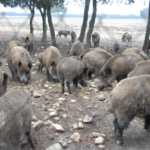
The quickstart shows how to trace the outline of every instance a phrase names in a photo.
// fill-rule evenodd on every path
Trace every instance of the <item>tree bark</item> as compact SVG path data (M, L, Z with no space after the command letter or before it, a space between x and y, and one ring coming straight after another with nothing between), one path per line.
M84 11L84 15L82 24L79 37L79 39L78 37L79 41L83 42L84 40L86 29L87 27L88 15L90 3L90 0L85 0L85 6Z
M29 6L29 8L31 13L30 20L30 24L29 22L30 26L30 32L33 36L34 32L33 21L35 13L35 12L34 8L35 10L35 6L31 7L33 6Z
M50 33L51 39L51 43L53 46L57 46L56 43L55 32L52 19L51 10L51 6L47 7L47 14L48 22Z
M47 30L46 17L46 10L47 9L43 8L43 12L41 8L39 8L40 13L42 18L42 31L43 29L42 36L42 40L40 41L45 42L47 41Z
M91 35L93 31L95 23L96 16L97 12L97 1L95 0L93 0L93 10L90 22L89 23L89 27L87 32L86 43L88 47L91 47Z
M150 40L149 42L150 30L150 2L149 0L149 4L148 15L148 19L146 29L145 38L143 46L143 50L147 53L149 48L149 44Z

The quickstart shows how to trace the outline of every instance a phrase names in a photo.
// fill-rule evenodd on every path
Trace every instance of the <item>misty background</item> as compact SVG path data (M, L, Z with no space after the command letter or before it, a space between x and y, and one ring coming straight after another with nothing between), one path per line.
M136 0L135 3L133 3L129 5L127 3L123 3L118 1L117 2L115 1L111 3L111 2L107 4L102 4L98 3L97 10L98 17L100 15L110 16L113 17L120 17L118 16L125 17L137 17L143 16L147 14L148 4L149 0ZM84 3L80 0L66 0L64 5L64 9L54 9L54 14L61 15L63 14L67 16L81 16L83 15L84 7ZM5 13L7 15L25 15L30 14L29 10L26 8L15 7L15 8L8 7L4 7L4 6L0 4L0 13L3 14ZM90 15L91 13L92 7L92 3L90 6L89 13ZM37 9L36 11L36 15L39 15L39 13ZM144 15L142 16L142 12Z

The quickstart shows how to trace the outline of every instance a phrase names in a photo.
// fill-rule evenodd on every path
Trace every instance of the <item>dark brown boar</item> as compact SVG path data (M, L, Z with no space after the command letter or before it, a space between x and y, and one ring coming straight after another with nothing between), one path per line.
M62 87L62 93L64 93L65 89L64 90L65 84L65 82L69 92L70 94L71 92L70 84L73 83L75 87L78 87L78 81L81 85L85 86L86 86L86 85L83 79L84 72L85 66L83 62L75 57L71 56L72 57L65 57L61 59L58 63L57 67L57 71L58 77L61 83Z

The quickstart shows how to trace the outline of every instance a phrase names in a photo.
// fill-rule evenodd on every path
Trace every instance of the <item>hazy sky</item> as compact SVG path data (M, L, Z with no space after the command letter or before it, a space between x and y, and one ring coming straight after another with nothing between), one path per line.
M144 7L148 7L148 4L149 0L135 0L135 3L133 4L128 5L126 4L121 4L115 3L107 5L108 4L103 5L99 4L98 7L98 13L102 14L101 13L101 12L107 14L113 14L128 15L128 14L139 15L141 9L146 8ZM68 3L68 5L70 9L68 9L68 13L76 13L78 14L83 13L83 6L81 6L80 0L75 0L75 1L71 3L73 4ZM92 5L90 8L90 13L92 9L91 10Z
M145 8L143 7L148 7L148 1L150 0L135 0L135 3L130 5L122 4L115 3L110 5L111 4L107 5L100 5L99 3L98 8L98 14L101 14L102 12L106 14L112 14L129 15L127 14L135 15L139 15L141 9ZM83 11L84 7L80 0L67 0L70 2L67 5L67 13L70 14L83 14ZM10 8L8 7L6 8L1 5L0 6L0 12L29 12L27 9L23 10L19 8ZM91 6L90 8L90 13L91 11Z

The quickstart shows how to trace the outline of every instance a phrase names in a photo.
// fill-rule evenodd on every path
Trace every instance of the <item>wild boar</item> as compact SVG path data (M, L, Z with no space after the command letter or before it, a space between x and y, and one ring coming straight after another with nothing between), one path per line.
M100 46L100 36L98 32L94 32L93 34L92 32L92 39L93 47L95 48Z
M122 55L124 54L119 54L117 55L112 56L114 57L109 58L109 60L104 64L99 73L99 77L100 83L104 83L99 85L98 84L98 89L101 90L105 87L108 87L106 86L111 85L113 81L117 80L118 82L123 79L127 77L128 73L133 69L138 62L144 60L140 55L136 54Z
M80 59L87 51L85 47L84 48L84 43L81 42L77 40L78 41L76 41L73 43L69 53L69 56L78 56Z
M69 41L71 40L62 36L61 37L57 37L56 40L57 47L59 50L61 54L61 55L65 57L69 55L69 52L71 48L72 42Z
M30 73L32 66L32 62L31 57L29 53L26 49L21 46L16 46L8 50L7 57L8 66L10 70L12 75L12 79L18 81L23 82L21 83L25 83L27 84L30 80L31 76Z
M118 42L114 42L113 45L113 46L112 50L114 54L121 52L120 51L120 44Z
M19 41L17 40L13 40L8 43L8 48L7 49L9 50L16 46L21 46Z
M122 39L121 37L122 41L123 42L131 42L132 40L132 35L130 33L126 32L122 35Z
M140 61L135 67L128 75L128 77L137 76L144 74L150 74L150 60L146 60L144 61Z
M26 36L24 40L25 45L24 46L29 52L30 54L33 53L34 49L34 45L33 36L34 35L30 34Z
M76 31L71 31L70 34L71 38L71 42L74 43L76 40L77 36L75 32Z
M31 94L22 89L11 89L5 93L1 98L0 96L0 149L3 150L19 150L23 149L23 147L27 146L31 148L32 150L34 147L34 145L32 141L31 134L31 123L32 119L31 100Z
M65 82L68 89L68 91L71 95L72 91L71 93L70 83L73 83L75 87L78 87L78 81L81 85L85 86L86 86L86 85L83 79L85 66L82 61L76 58L76 57L70 56L72 57L65 57L61 59L58 63L57 68L57 72L59 80L61 83L62 88L62 92L63 94L65 90L64 86L65 88Z
M128 55L129 54L136 53L143 57L145 60L149 58L147 54L141 49L134 47L130 48L127 48L123 50L122 54L127 54Z
M98 74L100 70L102 67L111 56L112 58L112 55L105 50L103 49L96 49L98 48L94 49L88 52L84 55L82 59L84 64L85 64L87 75L87 76L90 80L92 78L92 74L95 74L93 75L98 76Z
M53 71L56 70L56 67L58 63L61 58L61 55L59 51L56 47L52 46L49 47L39 55L40 69L44 67L46 68L47 78L49 81L56 81L56 79L54 79L55 74L54 76L51 71L52 69Z
M70 31L66 30L61 30L59 31L58 32L58 36L62 36L62 35L66 37L68 37L66 36L70 34Z
M150 75L141 75L139 76L133 77L125 79L119 82L113 90L112 89L111 95L109 99L112 102L109 111L113 114L114 118L113 124L114 126L114 128L115 142L120 145L123 145L124 141L123 138L123 134L124 130L128 128L129 124L136 116L139 117L143 117L144 119L144 127L147 131L148 130L150 129Z

